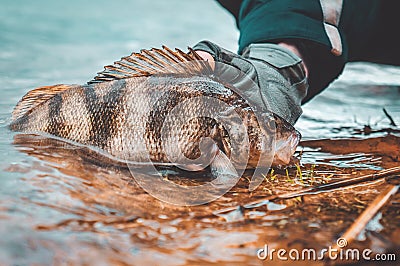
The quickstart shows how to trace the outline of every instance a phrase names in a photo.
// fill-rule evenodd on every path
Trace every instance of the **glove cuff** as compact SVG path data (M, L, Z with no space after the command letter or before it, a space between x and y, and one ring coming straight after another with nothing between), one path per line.
M250 61L255 65L257 70L261 94L271 110L275 113L279 115L293 125L298 119L302 113L301 104L302 100L306 97L308 89L308 82L306 77L302 59L291 51L280 45L268 43L256 43L245 48L242 56ZM268 73L272 74L271 70L269 71L261 71L267 68L271 68L280 74L279 76L260 76L260 73ZM272 84L281 84L277 86Z
M194 50L198 50L203 51L209 53L213 57L215 61L221 61L219 60L221 52L221 48L215 44L209 41L208 41L205 40L198 43L194 46L193 47Z
M239 58L240 56L215 44L209 41L204 40L196 44L193 48L194 50L198 50L206 52L210 54L216 62L220 62L232 65L232 60L236 59L234 58Z

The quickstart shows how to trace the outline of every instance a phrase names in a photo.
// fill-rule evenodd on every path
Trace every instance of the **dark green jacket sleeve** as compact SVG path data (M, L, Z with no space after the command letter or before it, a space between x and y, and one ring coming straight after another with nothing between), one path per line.
M398 50L400 43L398 35L397 13L400 8L400 1L396 0L268 0L245 0L239 1L219 0L219 2L235 16L240 33L239 44L239 54L252 43L258 43L271 42L275 43L283 41L296 44L299 49L306 64L310 71L309 81L310 87L306 102L326 87L342 72L345 63L349 61L367 61L400 65L400 54ZM336 3L340 7L336 14L332 8ZM332 14L337 15L336 20L331 18Z

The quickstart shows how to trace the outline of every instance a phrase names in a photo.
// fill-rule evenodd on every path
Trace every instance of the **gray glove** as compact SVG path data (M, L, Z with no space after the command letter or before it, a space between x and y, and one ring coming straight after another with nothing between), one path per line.
M302 113L301 104L307 93L308 85L301 59L296 55L287 49L279 45L267 43L253 44L244 49L242 56L236 54L224 49L213 43L208 41L203 41L193 46L194 50L201 50L210 53L213 57L215 61L227 64L236 68L257 84L258 88L255 86L246 86L246 83L239 79L236 83L232 84L237 88L258 107L262 109L267 109L275 113L293 125Z

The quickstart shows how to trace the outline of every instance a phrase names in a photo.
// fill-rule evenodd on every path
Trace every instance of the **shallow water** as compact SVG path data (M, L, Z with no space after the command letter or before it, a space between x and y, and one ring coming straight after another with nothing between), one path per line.
M204 264L261 264L256 255L257 250L267 244L271 247L312 247L318 249L331 245L339 235L347 229L358 215L387 185L383 180L366 186L268 203L252 208L239 208L226 214L220 211L225 208L238 206L268 196L296 190L309 186L374 172L399 165L400 141L399 127L393 127L381 109L386 109L398 126L400 122L400 68L360 63L348 65L342 77L312 101L304 106L304 114L297 125L305 140L298 149L304 175L301 181L295 168L290 168L287 175L284 170L276 170L276 178L271 175L255 192L249 193L246 177L223 198L209 204L195 207L177 207L159 201L144 192L133 180L127 170L95 165L80 157L77 150L65 144L36 137L25 139L7 130L12 108L27 91L38 86L62 83L83 83L90 79L105 65L142 48L159 47L163 44L184 49L203 39L209 39L235 51L237 35L232 18L212 1L132 1L128 3L105 1L76 1L60 2L44 0L32 1L9 1L0 10L0 80L3 88L0 103L0 148L2 152L0 188L0 264L9 265L32 264L163 264L167 265ZM400 249L399 194L381 212L382 218L376 222L381 225L366 233L366 240L354 243L355 248L369 247L375 252Z

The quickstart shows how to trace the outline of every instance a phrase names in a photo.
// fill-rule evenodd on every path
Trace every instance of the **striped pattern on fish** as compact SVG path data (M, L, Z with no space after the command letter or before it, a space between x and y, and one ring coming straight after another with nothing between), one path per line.
M197 117L187 120L187 114L204 113L220 113L227 117L234 115L239 116L246 129L249 139L248 147L235 146L243 150L238 154L249 152L248 167L256 167L264 147L263 131L250 107L232 88L230 84L224 84L214 77L207 63L199 61L199 56L193 51L187 54L179 50L174 52L164 46L163 49L142 50L141 54L135 53L109 66L86 85L59 85L43 87L28 92L17 105L13 113L13 120L9 127L15 131L39 134L48 134L84 145L95 147L118 159L140 162L148 161L164 163L169 163L172 155L180 163L185 163L187 159L193 160L205 155L200 152L201 140L208 137L214 140L217 148L228 156L232 153L233 142L239 143L244 132L236 132L234 136L228 134L228 130L215 119L208 117ZM292 126L276 115L271 114L269 118L275 122L275 141L282 153L275 155L274 164L287 164L299 140L299 134ZM207 105L194 101L198 97L216 99L227 105ZM181 111L174 116L169 114L181 105ZM208 147L210 157L215 151L215 145ZM193 103L184 105L188 101ZM180 158L181 153L185 158Z

